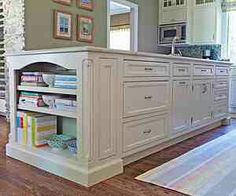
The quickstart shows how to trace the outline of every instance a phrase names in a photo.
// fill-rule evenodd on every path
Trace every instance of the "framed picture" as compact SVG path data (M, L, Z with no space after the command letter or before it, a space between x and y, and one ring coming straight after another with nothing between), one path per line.
M92 17L78 15L77 18L77 40L79 41L92 43L93 42L94 26L94 22Z
M72 40L72 14L67 12L63 11L54 10L54 38L61 39Z
M72 4L72 0L53 0L54 2L59 3L65 5L71 5Z
M93 9L93 0L77 0L77 5L79 8L86 9L92 11Z

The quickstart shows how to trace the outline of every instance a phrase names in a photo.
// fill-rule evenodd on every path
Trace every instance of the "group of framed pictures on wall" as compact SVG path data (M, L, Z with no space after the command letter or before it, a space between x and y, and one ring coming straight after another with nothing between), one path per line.
M65 11L54 10L54 37L58 39L72 40L73 34L73 14ZM87 42L91 43L93 42L93 38L94 24L93 17L80 15L77 15L77 23L76 28L77 40L83 42ZM80 8L92 11L93 9L93 1L91 0L77 0L77 6ZM72 4L72 0L53 0L54 2L59 3L65 5L70 5Z

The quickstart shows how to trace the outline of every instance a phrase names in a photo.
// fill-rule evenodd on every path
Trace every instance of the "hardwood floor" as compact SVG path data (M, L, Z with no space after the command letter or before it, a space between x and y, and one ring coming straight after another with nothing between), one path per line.
M18 161L5 156L5 144L7 143L8 131L8 125L3 118L0 118L0 196L25 196L32 195L41 196L39 195L48 196L89 196L93 195L100 196L145 196L177 196L184 195L179 193L156 186L141 182L134 179L137 176L143 173L183 154L199 146L225 134L230 131L236 131L236 121L232 121L231 125L226 127L222 127L200 135L175 145L129 165L125 167L125 172L122 174L101 183L90 188L84 188L74 183L48 173Z

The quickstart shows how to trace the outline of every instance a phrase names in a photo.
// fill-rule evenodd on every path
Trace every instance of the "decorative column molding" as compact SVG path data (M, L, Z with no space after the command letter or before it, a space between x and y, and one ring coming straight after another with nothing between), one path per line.
M4 45L6 54L9 53L22 51L25 45L25 41L24 34L25 33L24 26L25 22L24 15L24 8L25 10L24 4L24 0L5 0L3 1L4 23ZM8 120L9 118L9 106L10 108L9 101L9 91L11 88L9 85L9 78L8 63L6 62L5 70L6 76L5 74L6 82L6 116Z

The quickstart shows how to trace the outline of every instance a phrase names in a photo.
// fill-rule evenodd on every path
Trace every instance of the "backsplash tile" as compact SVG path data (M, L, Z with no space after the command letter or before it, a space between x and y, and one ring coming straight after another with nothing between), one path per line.
M211 59L214 60L220 60L221 58L221 45L217 44L215 45L197 45L181 46L177 47L181 52L183 56L190 57L199 58L203 58L203 51L206 50L211 50Z

